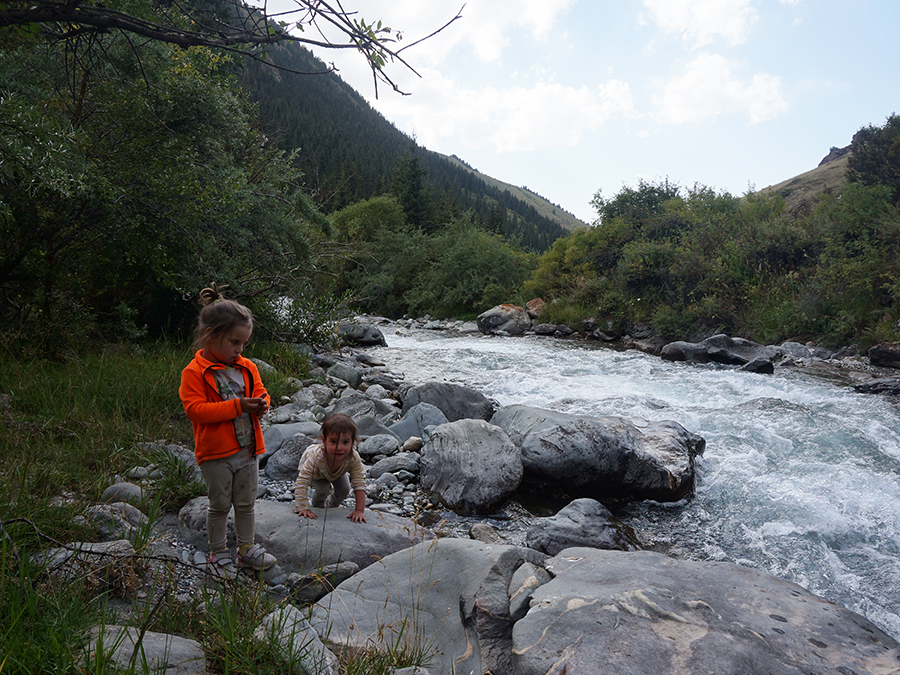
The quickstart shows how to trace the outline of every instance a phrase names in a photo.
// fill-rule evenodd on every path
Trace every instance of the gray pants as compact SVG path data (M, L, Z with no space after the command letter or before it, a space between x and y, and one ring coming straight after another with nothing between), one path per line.
M349 494L351 485L349 475L345 473L334 481L334 483L324 479L311 481L311 489L309 498L311 506L316 507L322 507L326 505L325 500L332 493L327 505L329 507L338 507Z
M204 461L200 465L201 472L206 482L209 498L207 517L207 527L210 552L217 552L227 548L226 528L228 512L234 506L234 523L238 546L253 544L255 537L255 520L254 507L258 483L258 458L250 456L249 451L242 450L228 457Z

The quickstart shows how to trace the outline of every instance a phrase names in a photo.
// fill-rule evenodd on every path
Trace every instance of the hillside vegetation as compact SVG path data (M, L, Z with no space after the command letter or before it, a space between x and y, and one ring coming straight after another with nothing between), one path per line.
M866 126L854 136L849 153L800 176L741 198L700 185L688 189L668 183L640 183L609 199L594 196L600 225L559 240L540 260L534 276L525 283L526 292L548 300L548 320L576 323L589 316L603 320L610 331L623 330L629 322L646 321L663 337L682 339L724 332L770 343L789 339L814 342L833 347L855 344L863 349L876 341L896 339L900 307L900 180L900 118L892 114L883 127Z

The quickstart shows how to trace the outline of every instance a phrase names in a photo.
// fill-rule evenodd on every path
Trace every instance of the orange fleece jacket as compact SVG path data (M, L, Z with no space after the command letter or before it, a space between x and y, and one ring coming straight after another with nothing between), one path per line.
M182 372L179 394L187 415L192 422L195 442L195 453L198 464L209 459L217 459L235 454L240 448L234 429L233 420L242 414L239 398L223 400L219 393L212 371L225 368L224 364L212 362L203 357L201 349ZM251 398L264 397L269 403L269 395L262 382L257 365L240 355L233 366L243 373L245 388L245 397ZM256 455L265 453L265 446L259 419L252 415Z

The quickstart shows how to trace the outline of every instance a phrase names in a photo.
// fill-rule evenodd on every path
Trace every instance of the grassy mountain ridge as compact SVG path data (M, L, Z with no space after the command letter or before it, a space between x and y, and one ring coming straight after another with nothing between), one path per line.
M482 173L454 155L449 156L441 155L451 162L460 166L476 175L489 184L493 185L502 190L507 190L515 197L531 205L540 213L551 219L556 221L568 232L579 229L588 225L566 210L525 187L514 186Z
M836 192L847 183L847 174L850 152L845 152L835 158L826 157L816 168L760 190L759 194L777 193L785 199L785 208L792 213L811 207L819 196L824 193Z

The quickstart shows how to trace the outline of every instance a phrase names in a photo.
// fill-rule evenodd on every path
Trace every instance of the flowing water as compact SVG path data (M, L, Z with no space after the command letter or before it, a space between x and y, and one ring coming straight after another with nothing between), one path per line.
M763 570L796 583L816 594L862 614L895 638L900 640L900 408L894 399L856 392L850 387L799 368L778 368L772 377L725 368L672 363L634 350L621 351L590 344L536 337L500 338L390 328L384 331L389 346L370 351L414 384L432 380L453 382L473 387L503 405L526 404L571 413L620 416L636 422L671 419L707 439L705 453L698 460L695 494L675 504L643 502L630 505L616 514L639 533L644 544L681 558L731 562Z

